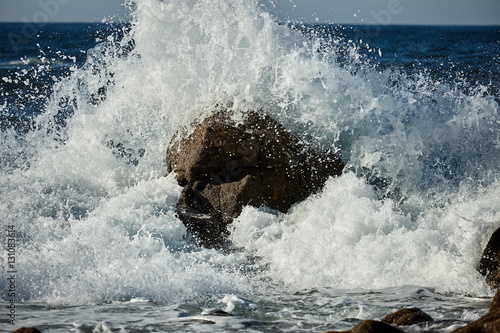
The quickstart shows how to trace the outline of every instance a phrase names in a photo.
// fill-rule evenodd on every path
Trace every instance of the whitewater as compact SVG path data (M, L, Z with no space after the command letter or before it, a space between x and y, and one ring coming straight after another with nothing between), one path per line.
M70 74L53 78L49 94L36 93L14 100L1 93L0 110L23 109L26 100L39 102L40 109L27 131L21 134L14 127L2 129L0 152L0 241L4 249L0 275L8 278L8 227L13 225L16 235L16 297L8 296L9 280L0 280L3 331L8 332L20 326L36 326L44 332L121 332L212 331L292 332L349 329L362 319L378 319L403 307L421 307L438 321L431 328L444 332L485 314L492 293L476 268L489 237L500 225L500 131L499 100L485 84L466 85L467 78L445 81L423 71L410 74L399 68L378 68L364 53L383 54L361 41L345 40L342 36L279 23L269 9L252 0L200 0L178 1L141 0L128 2L133 22L110 34L89 51L84 66L71 65ZM328 180L323 190L296 204L285 214L262 207L246 207L230 228L233 248L225 251L195 247L174 209L182 189L171 174L166 174L165 150L176 131L210 115L218 105L225 105L236 120L247 111L262 110L316 149L336 151L347 164L342 176ZM6 308L13 298L17 303L16 325L8 325ZM32 86L49 66L42 60L36 63ZM232 317L209 316L217 308L230 313ZM426 327L414 326L407 331L422 332ZM1 83L9 84L13 78L3 77Z

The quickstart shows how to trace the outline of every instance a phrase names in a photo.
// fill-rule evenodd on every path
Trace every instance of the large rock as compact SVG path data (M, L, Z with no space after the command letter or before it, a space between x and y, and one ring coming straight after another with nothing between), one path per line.
M496 333L500 332L500 290L497 290L492 302L488 313L476 321L466 326L454 331L454 333Z
M273 118L258 112L247 113L242 122L237 124L220 114L209 117L198 124L190 135L179 131L172 141L167 151L168 172L175 171L177 180L184 189L177 206L179 216L189 231L201 245L210 247L222 245L227 234L227 225L240 214L245 205L262 206L285 212L294 204L305 199L312 193L319 191L330 176L340 175L344 166L341 160L333 153L319 153L308 147Z
M483 253L482 257L480 261L478 270L482 275L486 277L486 281L491 288L495 289L500 288L500 227L492 235Z

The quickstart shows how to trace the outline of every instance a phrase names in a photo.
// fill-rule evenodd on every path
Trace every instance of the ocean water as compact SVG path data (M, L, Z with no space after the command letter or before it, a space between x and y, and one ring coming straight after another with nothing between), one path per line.
M485 314L492 294L475 268L491 233L500 226L500 119L499 115L500 33L499 27L379 27L282 24L254 0L219 0L173 1L143 0L130 7L133 20L127 25L47 24L33 32L23 24L0 24L0 210L2 255L0 289L0 330L6 332L22 326L35 326L44 332L319 332L348 329L363 319L377 319L404 307L420 307L436 320L433 324L406 327L407 332L449 332ZM222 251L195 247L173 210L181 191L172 175L166 175L165 149L176 131L212 113L216 105L226 105L237 118L246 111L260 109L282 122L292 132L317 149L335 149L348 165L341 177L328 180L323 190L291 208L285 215L262 207L246 207L231 227L233 249ZM220 309L233 316L217 316Z

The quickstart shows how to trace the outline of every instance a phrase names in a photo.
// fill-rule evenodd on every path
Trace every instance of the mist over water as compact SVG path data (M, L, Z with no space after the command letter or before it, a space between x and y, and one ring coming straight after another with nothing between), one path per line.
M20 299L59 305L97 304L142 298L161 303L175 303L209 295L265 295L276 288L292 292L315 288L376 289L416 285L442 293L482 296L490 293L475 267L489 236L500 224L500 131L498 103L485 85L466 90L458 83L439 80L425 72L407 73L398 68L379 69L364 57L359 44L337 37L309 34L280 24L254 1L175 1L141 0L133 3L133 22L119 38L112 34L88 52L84 66L72 66L69 75L57 79L45 101L31 129L21 134L11 127L1 131L0 210L2 224L14 224L18 233L18 287ZM217 105L225 105L238 118L246 111L262 109L315 148L336 150L348 165L343 176L328 181L323 191L294 206L286 215L260 208L247 207L232 226L232 240L239 251L224 252L193 247L174 209L181 190L172 175L166 176L165 149L176 131L212 113ZM16 108L16 101L11 99L0 105L2 112ZM239 298L225 303L247 304Z

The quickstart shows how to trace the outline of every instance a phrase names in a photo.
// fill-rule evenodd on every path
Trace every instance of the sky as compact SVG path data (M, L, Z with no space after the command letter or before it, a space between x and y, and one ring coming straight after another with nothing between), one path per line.
M266 6L279 17L293 21L302 21L306 23L312 23L316 22L323 23L352 24L377 24L381 25L392 24L433 25L500 25L500 0L275 0L260 0L264 3L274 2L275 8L271 5Z
M39 23L54 22L102 22L103 19L111 17L120 18L126 17L126 12L123 4L125 0L0 0L0 22L20 22L24 23L31 22Z
M394 24L433 25L500 25L500 0L259 0L261 4L276 15L279 21L289 21L309 23L359 24L375 24L379 25ZM123 5L124 0L0 0L0 22L100 22L106 17L114 17L114 20L127 17Z

